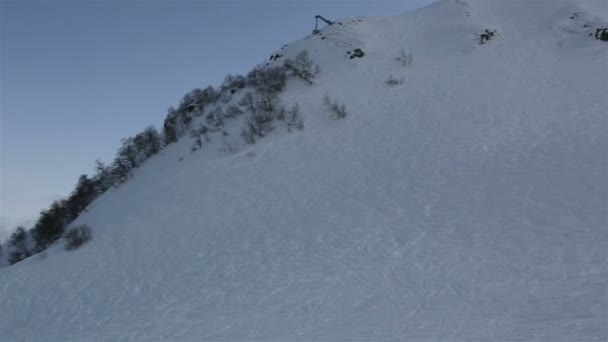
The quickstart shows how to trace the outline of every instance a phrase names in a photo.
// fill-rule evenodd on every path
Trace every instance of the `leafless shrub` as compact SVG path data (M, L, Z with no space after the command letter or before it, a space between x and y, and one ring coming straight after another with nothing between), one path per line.
M238 144L232 142L224 141L220 150L226 154L231 155L239 152L240 149Z
M208 127L204 124L200 124L202 125L200 127L196 129L192 129L190 132L190 137L194 139L193 145L191 149L195 151L201 148L203 143L203 137L206 142L210 141L208 135L209 131Z
M300 78L308 83L312 85L313 83L312 79L320 72L320 67L314 64L314 62L310 59L308 51L304 50L297 54L294 60L290 59L285 60L284 67L293 75Z
M65 250L73 250L78 248L90 241L92 238L92 233L90 228L86 225L80 225L70 229L63 235L66 240Z
M287 125L288 131L292 133L293 129L300 130L304 128L304 124L302 116L301 116L298 103L294 103L289 111L282 108L282 118Z
M340 119L344 118L349 115L344 104L340 104L336 101L331 99L328 94L325 94L323 98L323 102L325 106L329 109L331 113L330 116L335 119Z
M231 105L227 107L225 111L225 117L230 118L236 117L237 116L243 113L239 106L235 105Z
M409 66L413 65L414 58L412 53L406 53L402 48L399 52L398 56L395 59L405 67L409 67Z
M403 84L404 79L403 78L397 79L390 75L388 79L384 83L390 86L394 86Z

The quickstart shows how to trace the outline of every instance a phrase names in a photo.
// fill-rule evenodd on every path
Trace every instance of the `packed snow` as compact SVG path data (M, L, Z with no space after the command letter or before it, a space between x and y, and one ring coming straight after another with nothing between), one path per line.
M191 152L192 140L186 136L146 162L127 183L100 196L74 224L87 223L93 230L93 240L79 250L68 252L59 245L0 271L0 341L446 341L573 342L608 341L608 44L588 34L608 23L608 5L602 1L492 1L448 0L397 17L345 19L278 50L286 59L306 49L321 69L312 86L293 78L280 97L285 104L299 103L306 128L291 134L279 128L253 145L245 145L239 134L242 122L230 123L227 137L214 136L201 150ZM324 94L347 106L348 117L334 121L322 101ZM396 60L402 50L414 57L407 66ZM497 33L482 45L478 37L488 29ZM355 49L363 50L363 58L349 58ZM391 86L385 83L390 76L403 81Z

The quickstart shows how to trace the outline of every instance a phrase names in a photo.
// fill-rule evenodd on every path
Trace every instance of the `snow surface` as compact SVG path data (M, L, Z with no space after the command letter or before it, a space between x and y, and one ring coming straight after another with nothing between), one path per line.
M447 1L396 17L348 19L324 29L321 36L309 36L279 50L288 58L306 48L323 69L312 87L293 79L282 96L283 103L300 103L306 128L291 134L280 128L254 145L239 144L242 122L233 121L227 138L216 135L202 150L190 152L191 140L185 137L148 161L126 184L101 196L74 224L86 223L95 230L91 244L71 253L59 246L0 271L0 341L18 341L536 341L608 341L608 63L608 44L587 35L608 20L608 5L602 1ZM344 120L331 120L321 98L326 94L347 106L350 115ZM484 45L477 45L475 33L495 28L499 35ZM414 64L406 68L394 60L401 48L414 55ZM347 59L352 48L360 48L367 54L361 59ZM405 81L393 88L384 84L390 74ZM222 152L223 143L232 143L237 153Z

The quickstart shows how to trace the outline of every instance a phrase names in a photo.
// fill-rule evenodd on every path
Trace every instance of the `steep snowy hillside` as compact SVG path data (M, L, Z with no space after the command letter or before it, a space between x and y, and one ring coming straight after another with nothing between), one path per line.
M287 106L298 102L306 128L291 133L279 128L253 145L243 144L240 120L227 124L227 136L216 135L200 150L191 152L192 140L186 137L149 159L127 183L100 196L74 224L86 223L93 228L94 240L80 249L67 253L60 245L0 271L0 341L480 341L606 341L608 337L608 119L608 43L594 38L593 32L608 25L608 5L602 1L490 1L446 0L415 12L389 18L355 18L340 21L275 52L271 64L279 64L306 49L321 69L312 86L293 78L280 98ZM347 107L348 117L334 121L323 102L324 94Z

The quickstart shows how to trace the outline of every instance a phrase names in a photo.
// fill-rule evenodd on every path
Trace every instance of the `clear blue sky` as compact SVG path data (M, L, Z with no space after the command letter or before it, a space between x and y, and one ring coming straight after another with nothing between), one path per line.
M150 124L159 127L169 106L175 105L186 92L196 87L217 86L228 73L243 74L283 45L310 33L314 25L314 15L320 14L332 19L355 16L386 15L400 14L429 3L434 0L304 1L261 1L253 0L219 1L20 1L2 0L0 4L0 240L7 236L6 230L22 224L29 228L40 212L54 200L68 195L80 174L91 174L95 158L111 161L121 139L137 133Z

